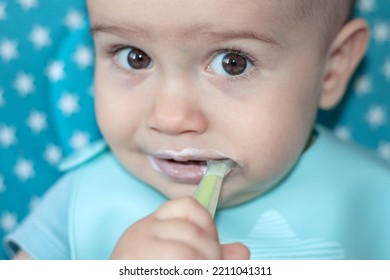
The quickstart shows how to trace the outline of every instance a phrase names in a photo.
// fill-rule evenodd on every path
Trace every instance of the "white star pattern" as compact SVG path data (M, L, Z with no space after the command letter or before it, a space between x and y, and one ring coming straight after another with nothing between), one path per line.
M17 43L18 42L7 39L5 39L1 41L0 46L0 56L4 62L9 62L19 57L19 54L17 48Z
M14 88L18 91L19 95L23 97L33 93L35 90L34 80L34 76L24 73L19 73L17 76L15 81L14 82Z
M6 4L2 2L0 2L0 21L6 20L7 18L6 8Z
M53 144L49 144L46 148L44 152L44 158L50 165L55 166L59 163L63 156L62 155L61 149L57 146Z
M31 212L38 207L41 201L41 199L37 196L33 196L30 201L28 207L30 212Z
M29 11L29 10L38 6L38 1L36 0L17 0L17 1L25 11Z
M350 141L351 141L351 129L349 127L343 126L337 126L334 131L335 135L340 139L347 142Z
M390 59L386 59L382 69L382 73L383 73L387 80L390 80Z
M5 106L6 102L5 104L4 94L4 91L1 87L0 89L0 108Z
M60 81L64 79L65 77L64 67L65 67L63 62L59 61L53 61L55 62L51 62L46 69L46 74L50 81L54 83Z
M370 78L366 75L363 75L359 77L354 81L354 89L357 95L360 96L364 96L370 93L372 89L372 82Z
M36 49L40 49L44 47L48 47L51 44L50 33L49 29L41 26L35 26L30 34L30 40L33 44Z
M47 120L46 114L34 110L34 111L31 112L27 120L27 125L35 135L41 132L46 129L47 129L47 123L46 118Z
M89 139L90 137L88 133L77 130L72 135L70 141L70 146L75 150L79 150L86 147L89 143Z
M75 30L83 28L85 23L84 22L84 13L81 12L76 10L72 9L66 14L64 22L67 27L71 30Z
M372 105L366 114L365 118L371 128L377 128L384 125L387 120L387 116L386 111L384 107L379 105Z
M4 232L9 232L13 229L14 229L17 224L17 216L15 213L11 213L7 211L3 212L1 217L0 220L0 225Z
M390 29L389 24L388 22L376 22L373 27L372 34L373 38L377 43L382 44L387 41L389 40L390 33Z
M390 142L382 142L379 144L379 148L378 150L380 155L385 159L389 161L390 161Z
M14 172L20 181L25 182L35 176L34 165L32 161L23 158L19 158L15 166L14 167Z
M361 0L357 2L358 9L363 12L373 12L376 8L376 1L374 0Z
M5 192L6 191L6 187L4 183L4 175L0 174L0 194Z
M15 134L16 130L13 126L9 126L2 124L0 124L0 143L1 147L6 148L8 148L13 145L16 144L17 140Z
M73 56L73 61L77 64L80 69L84 69L92 65L93 63L93 52L91 48L84 46L79 46Z
M59 101L58 102L58 107L61 112L66 116L70 116L78 112L79 112L79 106L78 101L79 103L79 99L78 95L72 93L66 92L64 93L63 93Z

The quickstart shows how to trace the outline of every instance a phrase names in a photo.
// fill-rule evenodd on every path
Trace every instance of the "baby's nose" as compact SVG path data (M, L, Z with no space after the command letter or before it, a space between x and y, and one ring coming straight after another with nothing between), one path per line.
M185 92L185 88L180 90L163 90L153 95L154 99L151 106L147 122L149 128L164 134L175 135L186 133L201 134L207 129L208 123L206 115L202 108L201 104L197 97L192 95L192 92Z

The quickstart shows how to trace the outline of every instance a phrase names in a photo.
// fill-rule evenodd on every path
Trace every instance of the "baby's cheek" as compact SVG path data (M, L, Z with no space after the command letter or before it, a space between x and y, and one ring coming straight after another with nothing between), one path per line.
M101 100L97 100L96 107L96 113L97 117L98 125L103 135L107 142L111 144L117 145L123 143L130 143L137 128L139 121L137 118L135 118L128 113L129 109L124 107L123 105L117 105L114 101L116 100L104 100L104 98Z
M259 164L254 167L258 170L255 170L255 174L262 174L262 179L272 180L273 177L279 177L283 174L287 172L290 168L292 164L295 160L296 156L292 149L284 147L280 149L269 148L265 151L262 158L259 158Z
M253 149L249 156L248 164L246 172L250 181L256 184L271 185L276 183L288 173L297 161L301 153L303 143L300 137L290 140L286 137L282 138L281 137L268 141L264 144Z

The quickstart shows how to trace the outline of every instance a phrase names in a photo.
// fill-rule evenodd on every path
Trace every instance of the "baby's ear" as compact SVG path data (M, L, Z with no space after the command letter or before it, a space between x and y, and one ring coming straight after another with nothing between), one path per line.
M330 47L328 54L328 58L323 89L323 93L320 100L320 108L325 109L331 108L337 104L344 94L349 81L365 53L368 44L369 32L367 22L362 19L354 19L345 24L336 37Z

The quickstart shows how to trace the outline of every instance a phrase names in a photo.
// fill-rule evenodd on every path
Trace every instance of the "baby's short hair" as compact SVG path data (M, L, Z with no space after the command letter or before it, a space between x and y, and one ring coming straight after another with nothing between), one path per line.
M330 44L335 35L336 35L342 26L352 17L356 0L287 0L289 1L282 1L286 8L290 9L290 13L292 12L295 20L299 20L308 19L310 24L317 30L321 41L325 47Z

